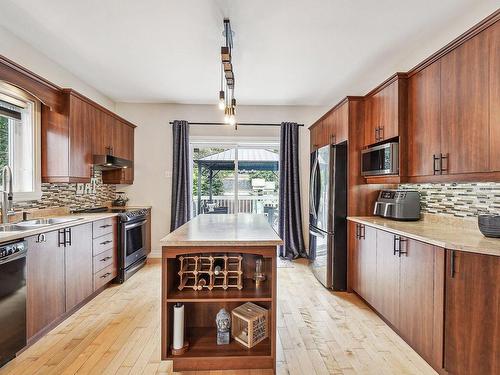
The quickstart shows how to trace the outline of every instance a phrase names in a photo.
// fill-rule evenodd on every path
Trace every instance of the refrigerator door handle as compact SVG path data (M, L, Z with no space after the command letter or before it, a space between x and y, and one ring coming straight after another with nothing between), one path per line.
M315 195L316 185L315 187L316 181L316 173L318 161L316 157L312 169L310 184L310 189L309 193L310 193L309 199L310 207L310 211L313 215L314 218L317 219L316 204Z

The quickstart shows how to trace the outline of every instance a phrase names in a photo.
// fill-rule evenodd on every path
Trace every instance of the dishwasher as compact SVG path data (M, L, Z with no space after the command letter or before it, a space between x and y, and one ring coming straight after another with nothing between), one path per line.
M0 245L0 321L3 322L0 334L0 367L15 357L17 352L26 346L26 259L27 249L26 242L21 241Z

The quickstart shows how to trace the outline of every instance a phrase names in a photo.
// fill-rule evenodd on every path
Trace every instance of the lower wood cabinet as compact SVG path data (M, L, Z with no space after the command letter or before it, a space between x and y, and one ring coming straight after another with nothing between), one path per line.
M450 375L457 375L474 374L489 375L500 374L500 261L500 257L453 251L447 250L447 256L446 266L445 333L444 366Z
M47 326L53 322L65 312L65 258L64 247L59 246L59 235L58 230L27 238L28 253L27 260L27 337L31 338Z
M350 287L371 305L418 353L436 369L441 369L443 365L444 265L444 249L399 236L392 233L360 224L350 223L351 242L349 271L351 283Z
M93 264L92 241L92 223L81 225L65 229L65 258L66 280L65 288L66 290L66 311L70 310L92 294L93 290Z
M26 238L28 247L27 264L27 338L33 340L52 324L63 318L67 314L99 288L110 282L117 275L117 262L115 240L106 251L94 256L93 251L93 223L89 223L41 234ZM112 240L116 234L117 228L113 219L94 222L97 229L111 222L111 225L103 227L111 233Z
M373 304L375 300L375 296L376 292L374 280L376 276L376 229L359 224L350 222L350 232L354 237L354 245L351 250L350 259L350 271L351 288L364 298L368 303Z

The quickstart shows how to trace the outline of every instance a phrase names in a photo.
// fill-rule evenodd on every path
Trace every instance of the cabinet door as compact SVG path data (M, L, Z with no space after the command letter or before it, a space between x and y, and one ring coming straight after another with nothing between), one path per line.
M443 163L449 174L462 173L485 172L489 171L489 140L488 69L488 38L489 34L482 32L446 55L441 60L441 100L442 152L448 155L448 163Z
M376 277L377 239L377 232L374 228L362 225L361 228L361 238L359 242L359 253L358 257L359 267L358 266L359 274L358 278L359 280L359 289L358 293L369 303L372 305L374 303L376 292L376 287L374 281Z
M92 146L93 154L98 155L104 155L110 153L109 149L111 142L112 135L111 134L110 122L111 116L101 111L96 108L91 109L92 115L95 119L92 125Z
M335 111L336 115L334 119L335 123L334 124L336 132L335 133L336 139L336 143L338 143L346 141L348 137L348 132L349 110L349 103L346 103L339 107Z
M399 81L397 80L392 83L377 93L375 94L377 106L379 107L376 112L378 116L375 120L380 128L379 135L380 139L384 140L397 137L399 133L398 125L399 126L398 116L399 112L399 96L398 98Z
M310 129L310 141L311 151L313 151L321 147L322 147L323 143L324 143L323 136L323 122L321 121L317 123Z
M444 323L443 319L444 303L444 259L445 253L444 249L410 239L402 243L402 254L400 258L400 289L399 300L400 304L399 331L405 339L419 354L436 368L441 368L443 361L443 331Z
M58 238L58 231L45 233L44 236L34 236L27 238L28 249L27 264L27 336L30 338L54 321L65 312L65 270L64 247L59 245Z
M472 374L500 374L500 368L499 348L500 326L500 257L461 252L448 250L446 266L445 333L445 343L444 347L445 359L445 369L452 375Z
M90 179L90 169L92 162L92 144L91 140L92 128L92 120L89 118L91 105L77 97L70 95L69 124L69 176L75 178L86 178Z
M322 128L323 128L322 132L324 139L321 143L330 144L335 144L336 142L336 132L335 115L335 111L334 111L332 112L331 112L323 119L322 124Z
M66 310L68 311L81 302L93 292L93 264L92 241L92 223L67 228L66 239L67 244L65 249L66 269Z
M364 145L366 146L371 145L378 142L378 133L379 121L380 97L376 96L369 96L365 101L364 129Z
M395 235L386 231L377 230L377 234L376 281L376 296L373 302L372 306L377 310L392 324L396 327L399 327L399 256L394 254L394 247Z
M490 114L489 118L490 132L490 169L493 171L500 171L500 88L500 22L497 22L486 31L490 34L489 79L489 92Z
M428 176L434 174L434 155L440 155L441 149L440 103L440 78L441 70L439 60L409 78L408 81L408 176Z

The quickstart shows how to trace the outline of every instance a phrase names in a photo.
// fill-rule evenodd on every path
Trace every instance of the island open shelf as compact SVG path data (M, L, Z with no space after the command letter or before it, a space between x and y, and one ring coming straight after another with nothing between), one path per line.
M276 262L277 246L282 242L269 225L265 217L258 215L239 214L241 215L200 215L163 239L162 280L162 360L173 360L173 371L257 369L272 369L275 373L276 345ZM220 288L196 290L192 287L178 287L181 283L179 273L180 264L179 257L196 256L197 254L207 257L228 254L241 256L242 283L241 289L234 287L226 289ZM215 317L220 309L224 308L229 312L247 302L251 302L267 310L268 318L268 337L251 348L247 348L232 338L229 344L217 346ZM176 303L184 304L185 330L185 338L189 343L189 349L180 355L173 355L171 348L173 337L173 310ZM262 271L267 277L258 287L253 279L257 259L262 262Z

